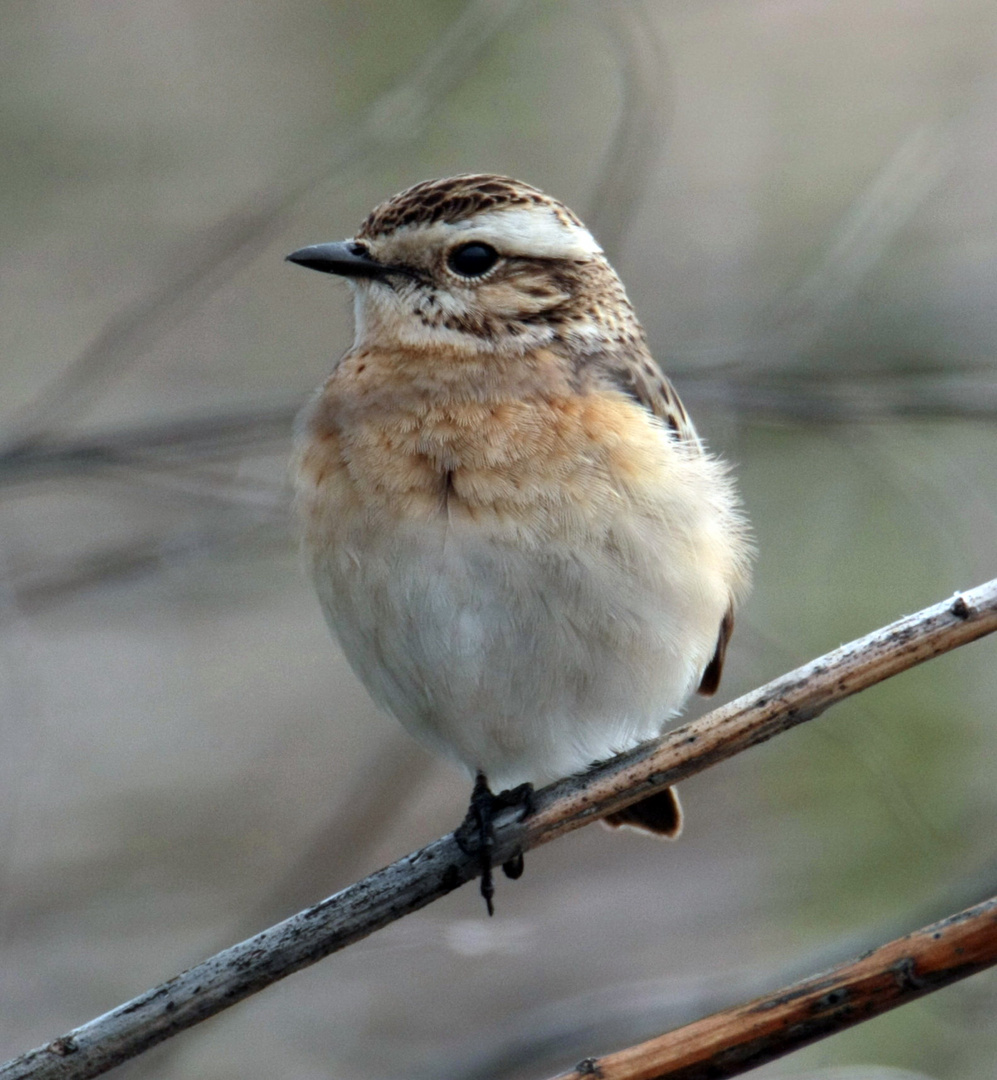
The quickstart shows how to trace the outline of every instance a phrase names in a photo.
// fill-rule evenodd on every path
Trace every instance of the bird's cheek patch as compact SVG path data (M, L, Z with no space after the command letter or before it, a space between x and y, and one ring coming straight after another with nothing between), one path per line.
M482 283L478 288L477 306L482 310L501 318L519 318L533 316L568 300L568 294L547 282L543 283L511 277Z

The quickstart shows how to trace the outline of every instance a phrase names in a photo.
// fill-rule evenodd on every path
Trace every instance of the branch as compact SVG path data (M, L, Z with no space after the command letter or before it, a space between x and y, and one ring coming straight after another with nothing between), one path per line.
M497 822L494 860L496 864L591 822L817 716L834 703L931 658L997 630L997 578L842 647L664 736L538 793L535 813L521 823L511 810ZM463 850L452 833L312 907L215 956L58 1039L0 1067L0 1080L82 1080L99 1074L288 975L368 935L404 915L421 908L477 876L480 859Z
M714 1080L736 1076L811 1043L997 964L997 901L995 897L880 947L857 959L730 1010L720 1012L623 1051L587 1060L554 1080Z

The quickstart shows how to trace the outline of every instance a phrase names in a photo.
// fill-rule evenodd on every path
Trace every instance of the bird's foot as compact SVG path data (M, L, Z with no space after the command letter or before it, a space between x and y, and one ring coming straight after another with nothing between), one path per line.
M508 808L520 808L520 820L532 813L534 789L531 784L522 784L513 789L503 791L496 795L490 790L485 774L477 772L467 815L456 835L461 847L468 853L477 852L481 872L480 881L480 892L485 901L489 916L494 914L493 854L495 843L494 823L497 816ZM519 852L501 865L507 878L517 879L522 875L524 867L523 853Z
M500 808L516 808L520 811L519 820L523 820L534 812L535 805L533 784L525 783L504 791L495 797ZM524 868L524 853L520 851L501 865L506 877L512 880L517 880L522 875Z

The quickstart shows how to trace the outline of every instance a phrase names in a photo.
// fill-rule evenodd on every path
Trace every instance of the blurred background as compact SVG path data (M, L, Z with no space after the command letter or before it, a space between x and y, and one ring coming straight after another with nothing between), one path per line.
M349 236L373 205L411 182L469 170L512 174L546 189L586 218L622 275L654 345L710 445L735 465L760 548L753 596L739 619L719 700L726 700L842 642L994 576L997 527L997 15L991 0L661 0L657 2L482 0L358 3L11 0L3 8L0 307L0 1061L53 1037L451 829L462 816L468 787L377 713L333 646L297 557L286 474L292 416L351 338L346 286L281 262L296 246ZM588 828L530 855L520 883L501 881L493 921L468 887L121 1068L120 1077L535 1080L803 975L997 892L997 663L987 640L904 675L682 786L688 829L675 846ZM997 976L985 974L760 1070L755 1076L819 1080L992 1080L997 1052Z

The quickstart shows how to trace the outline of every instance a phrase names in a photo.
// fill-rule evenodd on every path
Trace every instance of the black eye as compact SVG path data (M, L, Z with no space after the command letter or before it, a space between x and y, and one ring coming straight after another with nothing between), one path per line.
M453 250L448 257L448 264L451 270L463 277L478 277L488 272L498 260L499 254L494 248L487 244L479 242L470 242Z

